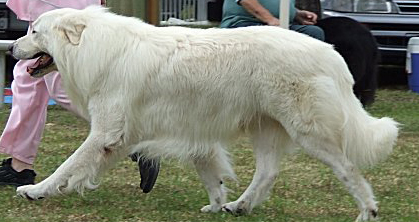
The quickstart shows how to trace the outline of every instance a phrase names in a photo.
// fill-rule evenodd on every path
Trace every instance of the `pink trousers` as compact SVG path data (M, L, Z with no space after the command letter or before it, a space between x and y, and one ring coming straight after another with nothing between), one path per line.
M7 154L28 164L33 164L45 125L47 106L50 97L54 99L59 105L74 112L69 100L61 85L61 76L56 72L51 73L41 78L32 78L26 71L27 66L31 66L36 60L18 61L13 71L14 79L12 83L13 100L11 113L0 140L0 152ZM93 4L99 5L101 0L59 0L37 1L17 0L7 0L7 6L15 12L19 18L24 20L33 21L41 14L52 9L66 7L81 9ZM49 2L47 5L43 2Z

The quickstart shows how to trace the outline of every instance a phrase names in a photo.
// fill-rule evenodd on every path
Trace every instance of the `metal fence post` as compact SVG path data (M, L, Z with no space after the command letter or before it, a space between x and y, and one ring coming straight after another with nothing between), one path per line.
M197 21L203 21L207 20L207 11L208 1L206 0L198 0L197 3Z
M279 0L280 2L280 21L280 25L282 28L289 29L289 14L290 4L289 6L290 1L288 0Z

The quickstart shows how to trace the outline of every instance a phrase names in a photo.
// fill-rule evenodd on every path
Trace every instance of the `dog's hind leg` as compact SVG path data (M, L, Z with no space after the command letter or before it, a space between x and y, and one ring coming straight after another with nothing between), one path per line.
M210 204L205 206L201 208L201 212L217 212L221 210L222 204L226 203L227 194L226 189L224 185L223 178L226 176L235 178L234 173L229 161L228 155L221 145L217 144L213 154L209 157L204 159L199 159L195 160L195 166L200 178L204 185L208 193L210 201Z
M281 154L286 150L292 147L293 144L285 130L277 121L267 118L263 118L259 124L255 128L251 130L256 163L256 170L252 182L243 194L235 201L223 205L223 211L229 212L235 215L250 213L254 207L266 199L272 187L279 172L279 167Z
M363 221L376 220L378 210L371 186L360 173L357 167L352 163L348 159L341 151L342 150L336 148L338 145L333 144L325 139L321 140L319 135L315 136L304 136L306 137L299 141L303 141L301 145L313 156L332 168L337 177L347 188L357 202L360 212L357 221Z

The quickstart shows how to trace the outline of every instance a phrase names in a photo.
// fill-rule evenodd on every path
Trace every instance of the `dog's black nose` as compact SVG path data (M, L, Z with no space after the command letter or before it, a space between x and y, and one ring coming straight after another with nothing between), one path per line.
M15 43L11 43L8 47L8 52L11 53L13 52L14 44Z

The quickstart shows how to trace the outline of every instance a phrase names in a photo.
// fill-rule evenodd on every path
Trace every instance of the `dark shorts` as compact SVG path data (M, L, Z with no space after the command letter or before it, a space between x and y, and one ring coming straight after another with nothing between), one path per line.
M323 30L319 27L314 25L305 25L291 24L289 27L290 30L297 31L297 32L305 34L322 41L325 39ZM255 26L266 25L265 23L251 22L241 22L229 28L234 28L251 26Z

